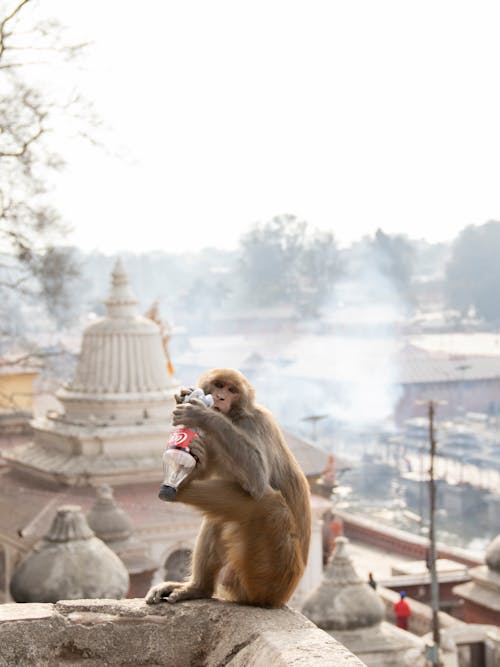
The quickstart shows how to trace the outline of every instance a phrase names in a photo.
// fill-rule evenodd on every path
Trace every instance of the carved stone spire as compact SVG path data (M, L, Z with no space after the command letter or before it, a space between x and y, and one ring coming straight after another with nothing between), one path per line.
M381 599L369 585L361 581L355 570L346 548L348 541L346 537L336 537L334 553L325 570L321 584L305 601L302 612L323 630L347 630L370 627L379 623L383 620L385 611Z
M128 276L121 258L118 258L112 273L112 286L108 297L104 302L107 307L107 315L112 318L132 317L136 315L136 311L135 307L138 302L129 284Z
M114 543L129 539L132 533L132 524L127 514L122 509L118 507L114 498L112 488L107 484L103 484L97 490L97 497L96 501L86 516L89 525L94 531L97 536L111 546Z
M151 320L136 314L137 301L129 285L127 274L121 260L117 260L112 276L112 283L109 295L105 302L107 307L107 316L89 326L84 332L81 352L74 379L60 395L61 401L72 401L66 408L67 415L71 413L75 399L82 398L73 394L99 395L105 400L108 395L159 392L172 385L167 372L167 364L162 344L158 325Z
M33 548L15 569L10 586L12 596L16 602L55 602L62 599L111 598L121 598L126 595L129 584L129 577L126 567L114 552L99 539L89 527L79 506L68 505L60 507L47 534Z
M132 292L122 260L117 260L112 273L110 290L106 300L107 314L86 327L83 333L81 349L74 377L55 394L63 406L61 412L52 411L33 420L34 442L22 445L8 453L11 464L27 473L72 485L97 485L104 482L119 484L138 479L158 479L161 474L159 467L162 449L171 429L171 413L175 404L174 395L178 387L177 382L169 375L160 329L157 323L136 313L137 300Z
M45 536L45 540L56 543L74 540L86 540L95 536L94 532L89 526L84 516L80 510L80 507L75 505L66 505L59 508L49 530Z

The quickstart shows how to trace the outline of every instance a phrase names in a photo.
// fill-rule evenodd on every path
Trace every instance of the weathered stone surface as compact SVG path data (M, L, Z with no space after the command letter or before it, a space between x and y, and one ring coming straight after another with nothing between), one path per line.
M210 663L216 665L225 664L229 667L261 667L267 665L274 667L307 667L311 666L318 667L360 667L364 664L350 653L344 646L332 638L325 638L325 633L317 628L311 628L292 631L282 630L275 631L269 630L255 637L251 643L239 649L234 658L227 663Z
M92 600L62 601L54 605L46 604L4 605L0 619L0 666L61 667L68 664L89 667L107 665L147 666L232 667L259 667L264 664L300 667L359 667L363 664L344 647L315 626L302 615L287 608L272 610L253 608L211 600L202 600L173 605L165 603L148 607L142 599L132 600Z
M64 636L64 632L66 625L64 618L60 616L51 604L6 604L0 606L0 667L26 667L24 666L48 667L57 664L52 661Z
M40 603L26 604L7 603L0 605L0 624L6 622L11 622L23 620L39 620L52 617L55 613L55 609L53 605Z

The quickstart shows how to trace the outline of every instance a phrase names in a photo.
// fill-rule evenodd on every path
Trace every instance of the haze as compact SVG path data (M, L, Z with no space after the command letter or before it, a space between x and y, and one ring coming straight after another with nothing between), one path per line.
M54 181L56 203L75 230L69 241L85 249L147 251L156 249L175 252L207 246L232 249L251 224L284 213L294 214L322 229L332 229L340 243L345 245L377 229L435 241L453 238L465 226L500 218L500 106L497 76L500 46L497 31L500 8L496 2L296 2L284 1L241 3L213 1L126 3L115 0L70 3L54 0L41 6L59 18L76 38L95 42L72 84L93 101L106 126L105 143L109 153L71 143L63 146L69 166Z

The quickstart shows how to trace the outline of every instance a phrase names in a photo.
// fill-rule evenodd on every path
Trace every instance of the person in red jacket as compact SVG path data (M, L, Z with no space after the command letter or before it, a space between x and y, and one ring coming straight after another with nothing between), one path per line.
M411 614L411 610L409 604L405 599L407 594L403 591L399 592L400 598L397 602L395 602L393 607L396 618L396 626L405 630L408 630L408 619Z

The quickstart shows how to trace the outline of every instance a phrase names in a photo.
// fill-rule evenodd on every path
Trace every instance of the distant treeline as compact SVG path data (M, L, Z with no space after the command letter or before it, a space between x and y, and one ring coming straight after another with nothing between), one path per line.
M500 222L466 227L451 243L433 243L378 231L346 248L339 248L333 233L321 232L291 215L284 215L254 226L240 241L239 247L232 252L209 248L187 254L156 252L144 254L121 254L135 293L139 300L139 312L145 312L154 302L158 302L161 317L193 334L214 332L214 322L240 318L265 318L267 313L287 313L290 318L318 323L331 319L333 313L348 312L349 308L389 307L391 312L409 319L421 312L446 312L459 329L463 319L472 315L488 328L500 323L500 300L497 293L500 280ZM100 315L104 313L103 301L109 288L110 276L116 257L95 253L83 253L73 248L66 248L66 263L58 273L53 262L40 263L40 271L49 271L48 284L65 293L63 298L51 302L50 292L36 296L22 289L2 288L0 275L1 312L3 323L1 345L4 350L12 346L13 341L28 340L49 327L51 321L62 330L90 312ZM62 281L63 268L70 268L71 280Z
M355 301L362 293L372 303L396 303L399 310L408 316L420 312L455 310L457 321L473 313L487 325L496 325L500 320L500 300L497 293L500 280L500 222L493 222L465 228L453 243L430 243L424 240L414 240L402 235L389 235L380 230L347 248L340 249L332 233L319 232L293 216L281 216L254 227L243 237L237 250L230 252L207 248L196 253L179 255L158 252L140 255L126 254L122 256L143 310L158 300L163 316L199 329L215 314L236 314L251 310L284 307L290 308L299 318L316 319L328 317L331 310L345 305L346 294ZM79 291L79 307L102 313L102 299L115 258L97 254L81 255L82 281Z

